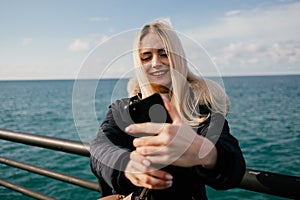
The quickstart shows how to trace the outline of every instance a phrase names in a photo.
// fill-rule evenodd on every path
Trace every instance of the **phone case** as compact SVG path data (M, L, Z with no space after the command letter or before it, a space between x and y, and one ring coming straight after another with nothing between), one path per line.
M161 97L158 93L156 93L146 98L139 101L133 103L129 105L129 113L131 118L133 122L138 123L150 122L161 123L171 123L172 121L164 105L164 103Z

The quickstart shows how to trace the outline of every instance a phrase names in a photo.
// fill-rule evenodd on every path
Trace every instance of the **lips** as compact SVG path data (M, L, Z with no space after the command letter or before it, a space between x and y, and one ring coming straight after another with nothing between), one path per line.
M149 73L151 76L161 76L166 74L166 72L167 74L169 70L160 70L158 71L157 71Z

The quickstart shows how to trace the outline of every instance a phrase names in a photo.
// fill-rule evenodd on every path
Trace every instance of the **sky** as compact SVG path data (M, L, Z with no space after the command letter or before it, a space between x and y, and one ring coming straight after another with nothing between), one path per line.
M192 1L172 0L162 0L143 1L139 0L123 1L112 0L108 1L96 0L85 1L81 0L46 0L42 1L38 0L0 0L0 80L57 79L72 79L80 77L80 74L85 74L85 78L109 78L122 76L131 72L130 49L137 30L147 23L160 19L166 19L171 21L173 27L185 40L189 40L184 47L191 60L192 65L211 76L214 72L222 76L265 75L300 74L300 1L292 0L196 0ZM206 72L205 67L200 66L203 59L210 59L213 71ZM194 42L200 48L194 48L190 45Z

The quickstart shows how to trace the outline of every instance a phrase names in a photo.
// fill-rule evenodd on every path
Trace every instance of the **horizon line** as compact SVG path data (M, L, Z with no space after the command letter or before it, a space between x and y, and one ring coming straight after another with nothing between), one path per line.
M85 80L104 80L123 79L130 79L131 77L118 78L116 77L105 77L100 79L98 78L90 77L92 78L24 78L16 79L18 78L1 79L0 77L0 81L68 81ZM280 74L239 74L233 75L235 74L229 75L225 75L221 76L222 78L247 77L253 77L272 76L299 76L300 74L300 73L291 74L289 73L284 73ZM214 78L219 76L215 76L211 75L212 76L204 76L208 78Z

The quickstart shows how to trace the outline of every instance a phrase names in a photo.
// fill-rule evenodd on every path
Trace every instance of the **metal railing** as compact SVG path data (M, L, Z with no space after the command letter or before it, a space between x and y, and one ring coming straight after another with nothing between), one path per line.
M239 186L239 188L271 195L294 199L300 199L300 177L279 174L250 169L247 169L242 181ZM40 147L64 152L88 157L90 156L89 149L89 144L76 141L69 140L50 137L26 133L23 133L0 129L0 139ZM0 163L35 173L69 183L92 190L99 191L99 184L97 183L53 171L17 161L2 157L0 157ZM37 199L54 199L43 194L36 192L15 184L0 179L0 185L19 192Z

